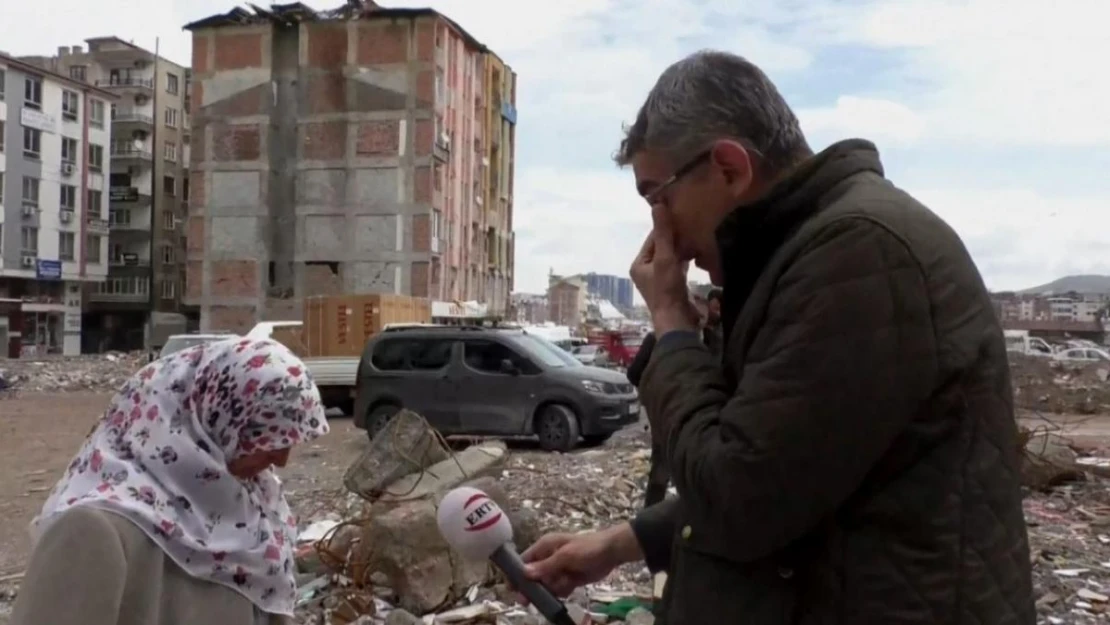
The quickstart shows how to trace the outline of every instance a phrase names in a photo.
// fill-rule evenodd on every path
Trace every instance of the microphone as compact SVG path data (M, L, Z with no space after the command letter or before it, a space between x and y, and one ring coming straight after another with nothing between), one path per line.
M564 604L560 601L543 585L526 577L523 563L512 542L513 534L510 520L497 503L482 491L468 487L459 487L448 492L440 502L437 511L437 522L439 530L448 544L467 559L489 559L552 625L576 625Z

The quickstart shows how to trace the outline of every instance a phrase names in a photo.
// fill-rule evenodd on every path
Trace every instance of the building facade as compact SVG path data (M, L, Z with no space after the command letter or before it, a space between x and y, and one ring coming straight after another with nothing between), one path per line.
M630 278L612 275L600 274L590 272L583 276L587 284L588 290L590 295L609 301L622 311L632 310L633 304L633 285Z
M70 77L113 93L118 97L109 113L112 119L110 150L113 164L108 181L109 227L108 278L87 294L84 321L94 344L88 347L93 351L108 349L138 349L151 342L152 313L184 314L183 299L185 268L184 222L189 188L188 171L190 119L188 113L188 70L148 50L115 37L88 38L84 46L62 46L54 57L38 58L38 62Z
M1110 311L1110 295L1099 293L1072 293L1057 295L1040 295L1003 292L991 294L991 298L997 315L1003 321L1050 321L1089 324L1101 321Z
M575 329L579 327L585 319L589 302L587 284L580 276L565 277L549 275L549 285L547 294L548 310L547 320L555 324Z
M0 54L0 300L18 304L5 306L0 322L0 357L81 353L84 329L81 312L87 285L102 285L108 273L107 173L112 168L110 108L115 94L25 61Z
M518 323L532 325L544 324L548 321L549 306L547 294L514 293L511 297L511 305L512 309L509 318Z
M194 35L193 84L192 204L188 227L187 301L200 306L202 329L242 330L262 319L299 318L304 297L332 293L399 293L445 300L484 302L492 315L507 313L513 278L512 185L515 132L515 74L453 21L430 9L385 9L367 2L320 14L296 4L274 12L236 10L187 25Z

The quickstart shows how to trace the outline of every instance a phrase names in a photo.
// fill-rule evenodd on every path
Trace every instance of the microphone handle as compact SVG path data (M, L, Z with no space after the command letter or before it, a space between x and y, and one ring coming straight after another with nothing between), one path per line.
M529 579L525 574L525 565L511 544L505 544L497 549L490 557L491 562L506 575L510 584L525 596L552 625L576 625L564 604L539 582Z

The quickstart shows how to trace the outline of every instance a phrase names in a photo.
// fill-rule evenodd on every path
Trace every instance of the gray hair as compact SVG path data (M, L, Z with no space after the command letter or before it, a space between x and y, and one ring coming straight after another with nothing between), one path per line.
M812 154L795 115L766 74L744 58L727 52L704 50L690 55L668 67L660 76L638 113L635 123L626 129L626 134L614 159L622 167L628 165L636 155L646 150L659 150L675 161L692 158L716 139L730 138L741 141L761 154L764 165L773 170L785 168Z

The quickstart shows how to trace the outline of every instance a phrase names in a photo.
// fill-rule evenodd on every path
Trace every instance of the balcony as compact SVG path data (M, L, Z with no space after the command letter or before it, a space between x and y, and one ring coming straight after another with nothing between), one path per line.
M109 202L114 205L117 204L141 206L149 206L151 202L151 195L148 193L136 187L128 186L111 186L109 190Z
M149 258L142 258L136 253L126 253L126 252L114 256L110 256L108 260L109 267L113 268L128 267L145 268L150 266L150 262Z
M86 229L89 234L104 235L109 234L109 223L108 221L92 215L86 217Z
M116 142L111 145L111 155L114 160L131 160L150 161L152 158L152 153L144 147L138 147L130 142Z
M113 127L126 124L131 125L136 125L148 127L153 127L154 123L153 116L140 112L132 110L121 110L117 109L112 117Z
M125 76L127 77L118 77L96 80L96 86L108 89L139 89L152 91L154 87L153 79Z
M149 297L149 279L145 277L110 277L102 283L98 283L95 291L90 294L90 299L94 301L129 302L146 302Z

